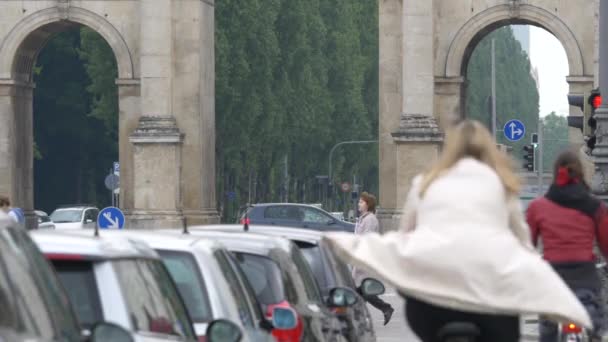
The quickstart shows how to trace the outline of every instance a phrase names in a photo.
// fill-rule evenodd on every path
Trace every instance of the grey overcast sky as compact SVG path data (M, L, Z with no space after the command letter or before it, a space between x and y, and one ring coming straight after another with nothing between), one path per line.
M568 115L569 107L567 99L568 87L566 80L569 70L568 63L565 51L560 41L553 35L544 29L532 26L530 28L530 57L532 66L538 69L540 101L540 116L545 116L554 111L559 115Z

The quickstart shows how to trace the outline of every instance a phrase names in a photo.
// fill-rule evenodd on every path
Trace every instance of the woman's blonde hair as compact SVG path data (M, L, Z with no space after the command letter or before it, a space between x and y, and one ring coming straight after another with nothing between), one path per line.
M487 165L495 171L503 183L505 190L508 194L515 194L519 192L520 187L520 183L519 179L513 171L510 158L504 153L497 148L496 143L487 129L480 122L473 120L464 120L447 131L441 155L439 159L430 170L423 177L420 190L420 196L423 196L430 185L447 170L454 166L458 161L466 157L473 158Z

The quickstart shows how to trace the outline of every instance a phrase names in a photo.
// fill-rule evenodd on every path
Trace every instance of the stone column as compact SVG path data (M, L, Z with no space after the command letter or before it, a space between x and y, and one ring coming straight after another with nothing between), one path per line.
M396 229L412 178L427 168L436 157L442 136L434 116L434 27L433 1L400 1L382 0L380 7L380 167L380 208L378 215L384 231ZM400 82L391 82L391 73L400 78ZM391 29L402 34L398 37L389 35ZM394 101L399 98L400 106L396 107Z
M606 100L608 93L608 0L600 0L599 29L599 77L598 77L600 93L605 99L595 113L595 117L597 121L596 135L597 139L596 146L592 153L594 157L595 167L595 173L592 180L592 185L593 191L605 200L608 199L608 100Z
M32 102L34 85L30 83L11 80L0 80L0 122L4 123L0 127L0 193L8 195L11 201L12 206L22 208L26 217L26 225L29 230L37 227L37 221L34 211L33 164L33 106Z
M219 219L216 208L215 186L215 102L214 10L213 1L187 0L174 1L174 33L177 38L174 44L174 69L173 106L176 118L184 138L182 146L182 171L181 176L183 187L182 203L183 213L189 224L217 223Z
M183 220L181 198L181 146L183 137L179 130L174 116L172 102L173 96L173 21L172 0L140 0L140 23L141 113L138 126L130 136L130 140L133 145L133 202L134 208L128 215L128 228L180 227Z
M118 117L119 161L121 166L120 179L120 195L119 206L126 214L130 214L134 208L134 160L133 155L134 151L134 147L130 142L130 136L138 126L141 109L141 103L140 98L141 94L140 87L140 81L133 79L117 79L116 83L118 87L118 93L119 113Z

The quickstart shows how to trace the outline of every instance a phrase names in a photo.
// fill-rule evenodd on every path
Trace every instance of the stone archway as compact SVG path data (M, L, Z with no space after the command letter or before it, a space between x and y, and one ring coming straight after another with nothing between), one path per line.
M44 3L34 0L21 0L3 4L4 17L0 22L0 193L8 193L14 204L23 208L31 215L33 209L33 136L32 99L33 93L32 70L39 52L53 35L76 26L84 25L98 32L113 50L118 66L119 130L119 152L121 167L121 207L126 213L129 227L181 227L185 217L191 223L216 222L218 218L215 207L214 63L213 57L214 41L213 3L197 1L141 0L118 2L74 2L67 0Z
M551 2L540 0L429 1L379 0L380 44L380 122L379 126L380 154L380 210L379 215L385 230L397 229L412 177L426 169L437 154L441 138L441 130L463 116L465 77L468 60L475 46L489 32L501 26L512 24L528 24L542 27L552 33L562 42L568 57L570 74L567 78L571 93L579 94L593 88L596 67L598 3L593 0L582 0L575 2ZM570 108L570 115L582 115L576 108Z

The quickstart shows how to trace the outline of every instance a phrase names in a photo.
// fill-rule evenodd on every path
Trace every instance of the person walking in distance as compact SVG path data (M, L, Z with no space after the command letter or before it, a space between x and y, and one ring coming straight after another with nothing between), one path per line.
M0 210L4 212L6 214L16 223L21 224L21 225L25 223L23 212L20 208L13 208L11 207L11 203L9 197L4 195L0 195Z
M358 204L358 209L360 214L355 227L355 234L379 233L379 223L375 214L376 200L375 196L366 192L363 192L360 197ZM385 302L384 302L379 296L364 296L365 300L384 314L384 325L388 324L394 312L393 306ZM355 268L353 270L353 278L358 285L366 278L366 274L361 269Z

